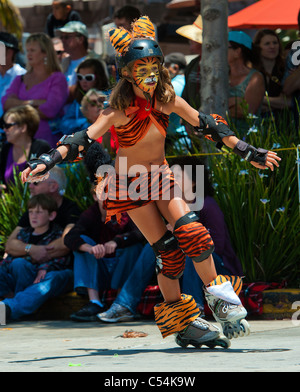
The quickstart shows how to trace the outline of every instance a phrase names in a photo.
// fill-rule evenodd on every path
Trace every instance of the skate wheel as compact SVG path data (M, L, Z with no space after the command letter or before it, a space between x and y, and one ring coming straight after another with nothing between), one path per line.
M209 348L212 349L216 347L217 346L219 346L225 349L228 349L231 345L231 344L230 340L225 337L223 337L214 341L214 342L204 344Z
M250 333L250 326L248 322L244 319L240 321L241 330L243 334L244 335L239 335L242 336L248 336Z
M188 344L183 342L178 335L175 337L175 341L177 345L178 344L180 347L185 348L189 345Z

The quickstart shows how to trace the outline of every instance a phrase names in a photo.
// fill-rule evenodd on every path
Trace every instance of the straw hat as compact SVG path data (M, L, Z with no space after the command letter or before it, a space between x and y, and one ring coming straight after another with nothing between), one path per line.
M203 29L202 18L200 14L192 25L186 25L179 28L176 31L177 34L184 36L184 37L202 44L203 39L202 37Z

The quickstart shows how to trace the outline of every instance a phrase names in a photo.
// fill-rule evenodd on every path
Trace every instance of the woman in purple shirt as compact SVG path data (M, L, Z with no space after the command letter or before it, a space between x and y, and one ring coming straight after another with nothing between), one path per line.
M13 107L26 104L30 104L38 110L41 119L36 137L47 141L54 148L60 136L52 133L48 120L53 120L58 116L63 114L62 110L68 97L68 87L65 77L61 71L59 63L50 38L45 33L36 33L29 36L26 42L27 64L28 72L24 75L16 77L2 99L2 104L5 111Z
M39 125L39 115L36 109L29 105L23 105L8 110L4 115L3 127L5 132L7 141L3 145L0 154L0 181L1 183L0 188L5 190L9 183L14 183L14 171L17 173L24 170L27 166L27 161L45 152L49 151L50 146L45 140L35 139L34 137Z

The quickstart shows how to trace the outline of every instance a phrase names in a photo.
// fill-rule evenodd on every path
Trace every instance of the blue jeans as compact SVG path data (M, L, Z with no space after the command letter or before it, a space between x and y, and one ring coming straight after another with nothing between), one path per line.
M11 263L2 265L0 268L0 297L3 297L10 292L14 292L14 297L4 299L3 301L11 310L11 319L16 320L23 316L29 315L33 313L47 300L56 296L58 296L72 289L73 275L72 270L51 271L47 273L44 279L40 283L32 284L37 274L37 266L22 258L16 258Z
M134 314L136 314L136 309L141 299L142 294L149 283L155 271L156 259L154 252L150 244L146 244L143 249L130 275L121 290L114 302L127 308ZM202 288L203 284L194 267L192 259L186 256L186 263L183 276L181 279L181 287L183 293L193 296L195 300L199 305L204 306L204 296ZM213 253L214 260L218 274L228 274L229 272L224 268L222 260L217 254Z
M134 314L136 314L136 309L141 299L142 294L149 283L155 271L156 259L154 252L150 244L146 244L142 250L131 273L126 281L123 286L120 292L114 302L125 307L130 310Z
M115 257L97 259L91 254L84 252L74 252L74 288L82 287L94 289L99 291L111 288L116 289L122 287L133 268L138 258L142 248L142 244L138 243L127 247L118 249L117 248ZM96 244L90 237L83 235L81 237L87 244L94 245Z

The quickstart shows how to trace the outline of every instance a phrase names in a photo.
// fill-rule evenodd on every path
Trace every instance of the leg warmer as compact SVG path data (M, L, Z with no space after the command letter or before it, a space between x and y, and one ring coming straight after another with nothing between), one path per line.
M181 277L184 269L186 256L178 246L178 243L176 239L170 231L167 231L161 239L154 244L152 246L156 256L156 263L157 265L156 270L157 274L161 273L165 276L171 279L177 279Z
M243 285L242 278L238 276L226 275L219 275L206 287L213 287L211 286L221 285L226 282L229 281L231 284L236 294L239 295Z
M187 326L199 316L201 312L198 308L196 303L192 296L182 294L181 299L173 303L169 303L165 302L158 304L154 307L155 320L160 331L163 337L164 338L174 333L183 331Z
M194 212L190 212L176 221L174 228L174 234L178 241L180 248L184 251L186 255L193 259L194 262L200 262L208 258L209 255L213 253L214 249L214 245L211 237L207 230L198 220L197 216Z

